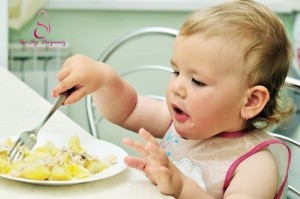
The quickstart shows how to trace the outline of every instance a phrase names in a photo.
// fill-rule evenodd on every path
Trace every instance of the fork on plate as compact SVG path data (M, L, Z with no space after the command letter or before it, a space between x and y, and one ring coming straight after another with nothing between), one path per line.
M9 156L10 160L14 160L21 159L24 157L24 153L22 153L22 149L23 147L27 147L28 149L32 149L36 143L37 141L37 135L39 131L48 120L59 107L64 103L66 99L71 93L73 89L71 89L59 94L61 95L57 98L48 114L47 115L41 123L33 129L22 133L20 135L14 143L13 147L11 148L9 152Z

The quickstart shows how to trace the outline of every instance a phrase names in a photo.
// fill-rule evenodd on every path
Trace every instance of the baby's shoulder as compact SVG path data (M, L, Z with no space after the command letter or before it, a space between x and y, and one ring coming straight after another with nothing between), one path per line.
M237 168L237 170L243 170L247 171L251 170L251 174L252 173L255 171L260 171L267 170L273 172L275 174L279 173L277 171L277 164L272 153L268 149L264 149L262 150L257 152L252 155L241 162L241 163Z
M241 162L236 169L232 179L228 188L226 191L225 195L231 195L240 194L240 190L243 190L251 195L257 198L270 198L270 196L273 196L277 189L278 183L278 171L276 162L273 156L269 150L265 149L258 152L254 154L250 157Z

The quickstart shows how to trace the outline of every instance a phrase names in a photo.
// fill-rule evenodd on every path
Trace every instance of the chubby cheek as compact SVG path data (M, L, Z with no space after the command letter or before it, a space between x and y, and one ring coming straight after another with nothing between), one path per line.
M170 112L170 114L172 110L171 105L171 97L172 93L170 87L168 87L166 93L166 98L167 104Z
M193 128L193 132L197 133L198 135L197 136L202 139L210 137L215 135L221 131L222 125L223 127L222 122L225 121L223 115L224 117L224 112L222 112L220 108L216 107L216 104L212 103L208 103L213 101L211 100L205 103L198 102L194 102L192 103L197 105L189 107L191 111L190 117L194 124ZM208 100L210 99L205 99Z
M192 120L198 123L203 123L207 121L205 120L209 117L213 116L215 111L214 110L216 107L216 105L210 97L206 96L200 98L196 96L190 95L187 104L188 110Z

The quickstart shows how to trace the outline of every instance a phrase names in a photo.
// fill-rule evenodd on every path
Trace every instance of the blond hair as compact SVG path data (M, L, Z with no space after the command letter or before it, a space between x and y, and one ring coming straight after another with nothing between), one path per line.
M247 67L245 70L247 74L247 83L249 87L257 85L261 85L267 88L270 95L270 99L262 111L255 117L248 120L244 127L250 129L257 128L262 129L284 121L285 118L290 118L294 111L294 105L290 102L282 103L282 99L279 92L283 86L291 64L292 64L293 54L292 48L287 36L283 25L280 19L269 9L265 6L252 0L239 0L228 2L200 10L193 13L191 15L182 26L179 33L184 36L188 36L196 34L201 34L208 38L211 37L220 37L235 42L241 46L244 53L244 61Z

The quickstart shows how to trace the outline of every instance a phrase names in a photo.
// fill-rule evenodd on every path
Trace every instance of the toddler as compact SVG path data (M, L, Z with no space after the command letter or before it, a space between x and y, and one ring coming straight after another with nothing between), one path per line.
M259 3L249 0L238 0L224 3L200 10L191 14L181 27L174 43L171 65L174 71L170 79L166 94L166 101L158 101L140 95L108 65L94 60L84 55L74 55L66 61L58 75L59 83L53 90L52 96L56 97L67 89L75 88L74 92L67 98L65 104L74 103L86 95L91 94L99 112L108 120L127 129L138 132L146 143L141 143L127 138L123 140L124 144L141 153L141 157L126 157L125 162L128 166L142 170L161 192L179 199L190 198L263 199L284 198L290 158L290 150L285 144L266 133L264 129L282 121L293 113L293 105L289 103L282 103L279 94L289 70L292 60L292 49L281 21L267 8ZM162 139L159 144L156 138Z

